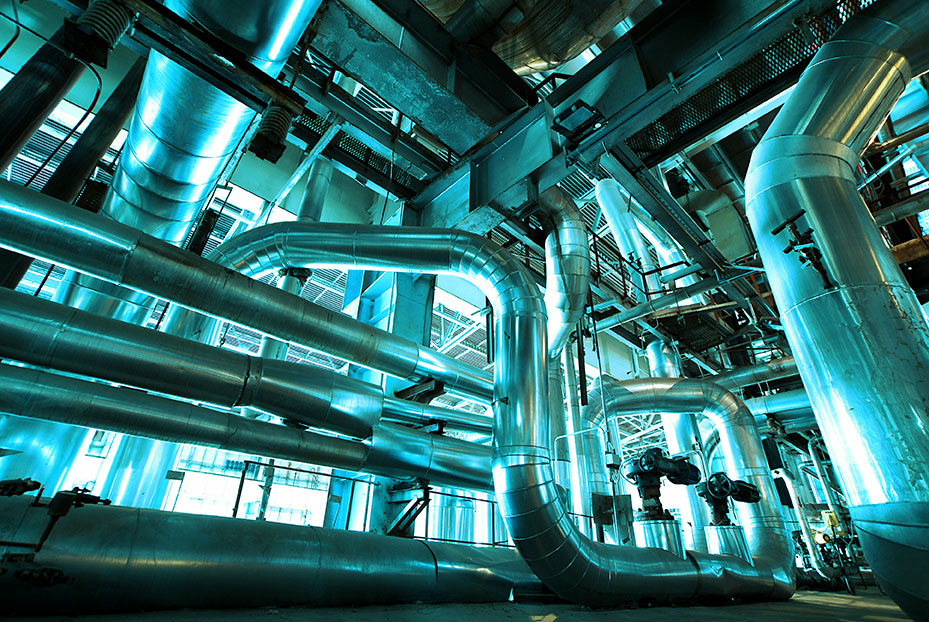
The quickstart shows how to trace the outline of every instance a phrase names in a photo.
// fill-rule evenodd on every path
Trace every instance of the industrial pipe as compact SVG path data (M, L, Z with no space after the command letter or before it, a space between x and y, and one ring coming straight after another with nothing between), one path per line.
M236 608L270 606L342 606L426 602L506 602L512 593L539 593L540 585L517 554L508 548L479 548L378 535L370 533L99 505L87 505L73 509L56 523L50 536L34 560L0 576L0 591L9 614L84 614L125 611L195 608ZM33 498L0 499L0 539L33 543L49 523L48 507L33 505ZM42 568L59 570L64 580L53 585L18 579ZM10 547L9 551L33 555L29 547Z
M0 364L0 412L32 418L180 443L196 444L228 450L398 478L422 479L457 488L488 490L491 486L490 471L491 451L488 447L392 424L381 424L367 442L328 436L239 416L134 390L71 378L37 370ZM32 477L14 462L6 473L6 477ZM18 438L4 439L16 445Z
M793 356L788 356L777 358L752 366L741 367L722 372L706 379L731 390L735 390L760 383L790 377L798 374L797 364Z
M541 194L539 200L541 222L546 233L545 244L546 278L545 301L549 324L548 329L549 358L557 359L584 313L589 289L591 276L588 236L585 222L572 197L560 187L554 186Z
M688 560L697 567L697 575L705 580L714 572L733 573L740 577L740 585L722 589L730 596L778 599L790 598L794 590L793 549L790 537L781 517L778 498L754 419L740 400L724 388L699 379L654 378L619 381L607 376L600 376L603 395L600 417L591 414L593 422L625 415L652 413L684 414L701 413L712 421L719 434L729 477L746 481L757 486L762 498L757 504L738 504L737 509L753 559L750 570L737 566L737 558L720 558L689 552ZM682 590L694 579L681 568L665 564L663 572L672 573L676 581L675 588ZM705 586L691 586L698 594Z
M699 454L702 464L706 463L703 453L701 436L695 415L691 413L661 413L661 419L669 451L672 456ZM691 525L691 537L685 540L691 550L708 553L705 528L710 524L706 504L696 493L695 486L685 486L686 504L680 508L682 523ZM646 351L652 378L680 378L682 365L678 353L665 341L656 339L647 344Z
M747 213L785 330L850 509L863 550L882 588L914 619L927 619L929 599L924 580L929 573L929 386L929 330L913 292L886 245L857 189L856 170L860 157L912 77L929 68L929 4L922 0L892 0L875 4L847 22L814 56L794 90L754 151L746 180Z
M258 330L282 340L301 344L379 371L416 381L432 378L443 381L450 392L487 399L492 395L492 381L485 372L411 341L372 327L242 275L102 216L85 212L7 181L0 180L0 246L82 271L102 279ZM197 340L198 335L186 335Z
M831 566L825 563L814 540L805 511L796 490L795 476L786 469L777 469L772 473L784 482L792 503L795 517L800 527L800 532L814 571L825 579L830 580L845 574L844 568Z

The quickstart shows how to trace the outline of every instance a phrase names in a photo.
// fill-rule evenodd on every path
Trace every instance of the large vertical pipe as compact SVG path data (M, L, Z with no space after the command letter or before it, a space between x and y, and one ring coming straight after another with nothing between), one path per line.
M700 432L695 415L691 413L679 414L661 413L661 419L667 441L669 451L671 455L698 455L701 469L706 470ZM705 527L709 524L705 503L696 493L695 486L685 486L686 502L680 509L682 521L684 524L685 544L689 550L708 552L705 531ZM646 351L650 366L651 376L657 378L681 378L681 363L679 355L668 343L660 340L653 340L647 346Z
M879 2L848 22L819 50L752 156L746 183L747 212L786 334L809 395L827 447L842 484L864 553L885 591L912 617L925 620L929 605L925 579L929 572L929 328L921 315L919 303L885 244L857 188L856 169L860 156L912 77L929 67L929 5L923 0Z

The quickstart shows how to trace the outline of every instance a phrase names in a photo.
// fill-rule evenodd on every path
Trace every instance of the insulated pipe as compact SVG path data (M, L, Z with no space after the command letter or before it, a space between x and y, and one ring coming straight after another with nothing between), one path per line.
M787 469L777 469L773 473L785 483L792 503L795 517L800 527L801 536L803 540L813 567L817 574L826 579L832 579L844 575L844 569L827 565L822 558L820 552L815 543L803 505L797 492L795 478Z
M541 221L546 232L545 245L546 276L545 301L549 324L548 329L549 358L557 359L584 313L590 284L591 271L588 238L585 222L572 197L560 187L554 186L540 195L539 202Z
M459 414L448 409L385 397L380 387L318 367L250 356L194 342L39 299L19 292L0 289L0 356L29 364L92 377L228 408L247 406L297 423L363 439L371 436L386 410L403 420L422 424L428 419L446 421L454 428ZM481 421L464 415L464 428L474 429Z
M101 211L108 217L175 245L182 245L205 202L209 199L221 174L256 115L253 110L156 51L151 51L122 155L109 192ZM322 0L244 0L236 2L234 10L219 0L166 0L165 7L232 45L247 61L273 77L283 67L319 6ZM57 301L135 323L142 323L150 312L150 301L147 297L71 272L64 278Z
M535 573L557 594L580 603L606 605L644 598L671 600L738 595L744 598L788 598L793 591L792 573L782 572L783 555L791 548L774 535L757 544L755 567L741 560L695 554L685 560L663 550L610 547L595 543L580 534L567 512L555 486L550 451L546 448L551 436L546 410L548 405L546 315L535 281L528 269L498 245L482 237L459 231L395 227L362 227L316 224L313 235L300 238L301 265L327 265L360 269L461 275L481 287L495 308L495 426L494 487L511 537ZM745 410L746 425L741 417L723 435L732 474L765 485L765 480L753 472L755 432L752 416ZM160 251L157 284L166 281L171 257L191 264L191 257L168 254L178 249L153 244L136 232L127 264L108 268L84 256L84 268L126 275L135 259L155 250ZM0 223L9 221L17 249L35 245L35 232L43 229L42 219L29 218L29 210L3 209L0 203ZM200 299L206 290L194 279L168 284L174 291L192 290ZM93 240L112 259L128 253L97 237ZM238 237L247 239L267 240L267 231L254 230ZM260 260L260 256L242 255L244 265ZM15 190L7 185L2 194L8 203ZM744 465L737 446L748 451ZM56 206L43 205L45 216ZM217 271L230 280L237 275ZM745 531L756 534L750 523ZM140 287L151 279L140 278ZM407 451L416 451L411 442Z
M381 424L367 442L334 437L255 420L129 389L8 365L0 365L0 412L16 415L180 443L187 443L397 478L427 479L441 485L478 490L490 490L491 448L391 424ZM31 477L32 473L13 467L6 473L11 477ZM55 448L41 448L54 453Z
M711 381L730 390L734 390L768 381L790 377L798 374L797 364L793 356L788 355L756 365L737 368L726 371L707 378Z
M632 263L637 264L643 273L652 272L645 275L646 298L652 293L660 291L662 287L656 264L652 259L644 238L638 228L636 219L631 210L631 198L627 201L623 201L619 184L615 180L607 178L599 181L595 189L596 197L604 217L621 253Z
M444 382L450 392L487 399L492 395L492 381L485 372L408 340L369 326L249 278L102 216L85 212L7 181L0 180L0 246L82 271L100 278L267 333L277 338L316 349L369 368L416 381L431 377Z
M669 451L672 456L698 454L701 467L706 472L706 458L703 452L700 432L694 413L661 413L661 419ZM705 501L698 496L694 486L685 486L686 504L680 508L682 521L690 526L689 549L701 552L708 552L705 529L710 524ZM646 351L652 378L681 378L681 361L677 352L665 341L656 339L647 344Z
M777 495L754 419L742 402L730 392L714 384L697 379L654 378L618 381L608 376L600 376L605 400L599 417L594 417L594 421L602 421L604 411L609 418L625 415L649 413L701 413L712 421L718 431L729 478L745 480L757 486L762 499L756 504L738 504L737 511L752 554L753 566L749 570L729 565L736 563L734 558L723 561L716 557L688 552L690 560L696 564L698 576L707 581L709 574L731 572L740 577L740 585L722 589L730 596L778 599L790 598L794 590L793 551L792 542L780 514ZM684 577L678 575L679 589L684 583ZM707 588L698 586L698 593Z
M923 0L879 2L847 22L813 59L753 154L746 180L747 213L785 330L835 468L839 476L864 553L884 590L913 618L927 619L929 599L924 583L929 571L929 330L915 296L885 243L857 189L856 165L911 77L929 68L929 5Z
M70 203L76 199L85 183L127 122L135 104L146 60L141 58L136 61L104 104L98 111L41 189L42 193ZM32 258L0 250L0 286L15 289L32 265Z
M52 586L18 580L13 571L0 576L0 591L8 612L16 614L86 614L146 610L201 608L239 608L267 606L348 606L424 602L506 602L512 592L538 592L541 586L517 554L507 548L478 548L377 535L369 533L109 506L86 505L73 509L57 522L47 543L26 568L41 567L60 569L68 580ZM32 506L32 497L0 499L0 539L34 543L49 522L47 507ZM32 553L31 549L12 547L11 552Z
M841 510L835 495L830 479L827 477L820 452L821 448L821 441L815 437L808 442L808 452L817 477L823 490L827 505L830 510L843 525L846 524L847 518L846 512ZM849 531L846 526L846 531Z
M756 418L768 415L776 415L783 412L798 411L809 411L811 407L810 399L805 389L796 389L762 396L745 400L745 404ZM710 381L715 377L709 377Z

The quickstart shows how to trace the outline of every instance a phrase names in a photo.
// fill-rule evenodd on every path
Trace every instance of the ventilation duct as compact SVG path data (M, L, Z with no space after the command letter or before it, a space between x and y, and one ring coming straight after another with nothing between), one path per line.
M50 586L19 580L13 571L0 576L0 592L7 603L6 612L17 614L77 614L143 610L313 605L319 606L433 602L505 602L512 593L539 593L540 585L516 553L506 548L477 548L356 532L109 506L87 505L72 510L55 525L52 535L36 558L36 564L61 570L66 581ZM31 498L0 499L0 539L34 543L49 522L47 508L33 506Z
M893 258L857 189L856 168L860 158L912 76L929 69L929 5L923 0L879 2L848 22L816 54L754 152L746 180L747 212L785 331L839 478L865 555L885 591L913 618L926 620L929 607L925 576L929 576L929 331L915 296ZM810 237L810 247L799 246L795 239Z

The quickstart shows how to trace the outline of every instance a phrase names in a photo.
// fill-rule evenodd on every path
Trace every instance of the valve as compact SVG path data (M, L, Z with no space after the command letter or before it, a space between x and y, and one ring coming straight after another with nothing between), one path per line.
M730 498L734 501L748 503L754 503L760 501L760 492L756 486L741 480L732 480L724 472L718 472L713 474L704 482L697 485L695 489L697 494L705 500L712 510L712 524L718 526L732 525L728 515L729 507L728 502Z
M671 515L662 507L660 499L660 482L662 477L666 477L671 483L682 485L692 485L700 481L701 473L699 469L684 458L667 457L661 448L650 448L636 457L627 465L624 475L637 486L641 498L646 520L663 520L670 519Z
M76 487L71 490L58 492L49 503L48 508L49 522L34 549L37 554L51 533L58 520L68 514L72 507L79 508L85 505L111 505L111 500L89 494L89 489Z

